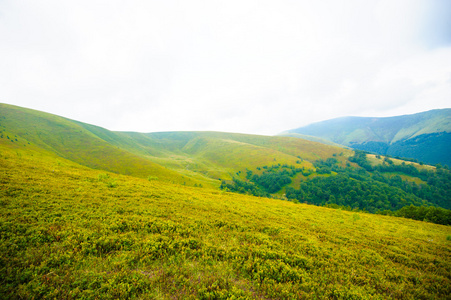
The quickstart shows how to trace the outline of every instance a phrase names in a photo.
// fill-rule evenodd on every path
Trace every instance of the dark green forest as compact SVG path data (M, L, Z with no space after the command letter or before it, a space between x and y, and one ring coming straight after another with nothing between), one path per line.
M336 158L330 158L326 160L319 160L315 162L316 172L286 165L263 166L263 172L259 175L247 170L245 181L235 177L232 182L223 182L221 186L223 190L264 197L269 197L285 188L285 198L291 201L343 209L398 216L419 220L423 220L441 224L451 224L451 173L447 167L443 168L439 164L435 170L419 169L413 165L404 163L396 164L389 158L385 157L382 164L373 166L368 162L365 151L356 151L354 156L350 157L345 166L341 165ZM298 173L302 173L305 179L297 186L290 185L293 179ZM422 183L418 184L412 180L406 180L402 178L403 175L420 179Z

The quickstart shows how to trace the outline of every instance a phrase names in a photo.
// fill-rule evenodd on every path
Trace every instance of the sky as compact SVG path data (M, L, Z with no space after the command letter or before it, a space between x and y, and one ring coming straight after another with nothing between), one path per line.
M451 0L327 0L317 1L287 0L206 0L164 1L142 0L69 1L53 0L0 0L0 102L40 110L113 130L147 132L192 130L201 131L219 131L271 135L319 121L344 116L364 116L381 117L408 114L434 109L451 107Z

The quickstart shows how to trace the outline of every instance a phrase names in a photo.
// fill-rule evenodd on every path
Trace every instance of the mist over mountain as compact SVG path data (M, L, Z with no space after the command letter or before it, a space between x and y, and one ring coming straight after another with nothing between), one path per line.
M298 134L316 137L338 144L383 155L396 156L415 159L430 164L442 164L451 165L451 120L451 109L438 109L410 115L406 115L390 117L345 117L333 119L311 124L306 126L286 131L281 135L289 135Z

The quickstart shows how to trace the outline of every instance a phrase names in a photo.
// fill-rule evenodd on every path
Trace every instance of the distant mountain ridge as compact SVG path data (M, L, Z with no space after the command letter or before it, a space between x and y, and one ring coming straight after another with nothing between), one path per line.
M283 135L292 134L300 134L313 136L356 149L368 151L383 155L397 156L416 159L423 162L433 164L441 163L451 166L451 109L438 109L415 114L390 117L345 117L327 120L284 132Z

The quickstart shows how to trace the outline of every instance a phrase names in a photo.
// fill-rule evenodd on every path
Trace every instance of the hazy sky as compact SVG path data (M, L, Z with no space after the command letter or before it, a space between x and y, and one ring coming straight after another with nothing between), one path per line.
M366 116L387 116L413 113L436 108L451 107L451 1L447 0L323 0L319 1L279 0L238 0L122 1L0 0L0 102L41 110L114 130L149 132L181 130L210 130L271 135L314 122L347 115Z

